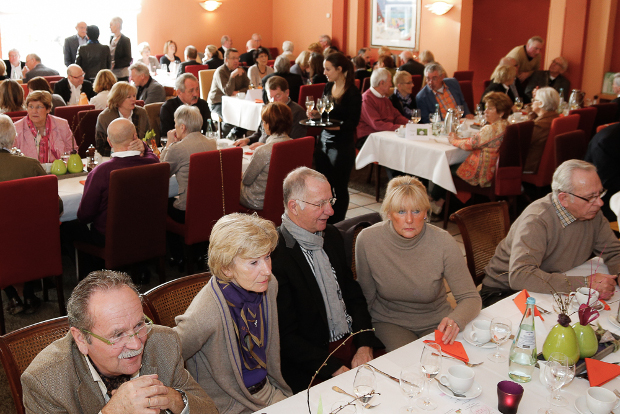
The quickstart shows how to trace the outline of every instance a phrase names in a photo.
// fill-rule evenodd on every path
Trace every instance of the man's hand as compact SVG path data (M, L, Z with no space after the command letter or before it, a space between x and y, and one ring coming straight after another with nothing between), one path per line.
M102 414L159 414L161 407L171 405L171 398L167 397L168 391L168 387L164 386L162 382L157 379L158 375L154 374L139 377L124 383L116 390L112 392L112 396L108 403L101 410ZM174 414L182 412L179 411Z
M357 351L352 360L351 364L351 368L355 368L371 361L374 357L372 348L368 346L361 346Z
M444 344L453 344L460 330L459 326L455 321L448 317L444 317L438 326L437 329L443 333L442 339Z
M264 145L264 143L258 142L255 143L249 146L250 151L251 150L254 150L263 145Z
M245 75L245 71L239 67L238 68L234 70L231 74L232 79L233 78L237 76Z
M598 291L600 299L606 300L612 297L617 283L616 279L618 275L611 275L599 273L595 273L588 277L588 287L589 287Z
M178 142L179 140L177 136L176 131L175 129L172 129L167 132L167 140L166 149L174 143Z
M139 139L135 139L130 142L128 149L130 151L139 151L141 156L143 156L145 152L145 142Z
M350 369L343 365L336 371L332 374L332 377L336 377L336 376L348 371Z
M233 145L238 147L241 146L246 146L249 142L250 140L247 138L240 138L242 139L237 139L237 140L233 142Z

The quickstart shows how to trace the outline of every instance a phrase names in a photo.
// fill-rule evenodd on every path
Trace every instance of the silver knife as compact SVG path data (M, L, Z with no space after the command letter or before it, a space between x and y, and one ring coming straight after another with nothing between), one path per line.
M376 371L385 376L389 378L398 383L400 383L400 381L399 379L384 372L369 364L366 364Z

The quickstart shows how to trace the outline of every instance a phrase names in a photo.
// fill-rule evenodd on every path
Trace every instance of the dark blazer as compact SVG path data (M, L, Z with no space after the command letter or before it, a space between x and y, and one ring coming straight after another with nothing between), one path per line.
M248 67L254 65L255 63L254 56L254 50L250 50L249 52L244 53L240 55L240 62L244 62L246 63Z
M129 38L122 33L115 50L114 57L115 65L114 69L119 69L130 66L132 58L131 53L131 44ZM110 36L110 45L112 42L114 36Z
M35 77L42 76L58 76L59 72L42 64L43 63L39 63L24 75L23 82L26 83L31 79Z
M597 167L597 172L604 188L608 189L608 193L603 199L604 203L602 210L605 216L610 220L616 221L617 217L609 207L609 200L612 195L620 191L620 168L618 168L618 160L620 157L620 124L616 124L605 128L595 135L590 140L584 160L593 164Z
M68 78L63 78L55 84L54 93L59 95L66 101L64 102L69 102L71 95L71 90L69 84ZM81 91L85 93L89 100L97 94L93 90L92 83L85 79L83 82Z
M94 80L98 72L103 69L111 69L111 58L109 46L98 43L89 43L78 48L77 56L75 61L77 65L79 65L85 73L85 79Z
M12 68L10 61L8 59L4 60L4 61L6 68L6 79L10 79L11 78ZM26 63L22 61L23 62L20 62L22 70L24 68L25 64Z
M616 114L616 121L620 121L620 97L619 99L618 97L611 101L612 103L616 103L618 106Z
M174 113L178 107L183 104L178 96L171 99L168 99L162 106L160 110L160 130L161 136L165 136L169 130L174 129ZM202 132L206 132L208 127L208 120L211 119L211 113L209 106L205 100L199 98L197 103L193 105L199 109L203 119Z
M396 94L396 89L395 89L393 94L389 96L389 99L394 107L404 116L408 118L409 118L406 114L404 110L404 106L402 102ZM413 109L417 108L417 106L415 96L411 95L411 104L407 106L411 109Z
M571 90L570 87L570 81L561 74L557 76L552 85L550 84L549 71L541 70L539 71L535 71L529 79L525 87L524 93L531 99L532 97L532 92L537 86L540 87L552 86L559 93L560 89L563 89L563 93L565 101L568 101Z
M218 49L221 53L223 58L225 56L225 52L224 48L220 46Z
M413 75L420 75L424 78L424 65L412 59L407 62L399 67L398 70L402 71L406 71Z
M216 69L223 65L224 63L224 61L223 60L216 57L212 57L212 58L204 62L203 63L209 66L209 69Z
M65 66L69 66L71 64L75 63L77 53L79 46L78 34L65 38L63 50L64 56L64 60Z
M421 123L429 123L429 115L435 112L435 105L438 103L433 92L427 84L426 86L419 91L416 97L416 103L419 110L420 108L421 118ZM465 110L465 116L471 113L465 101L459 84L457 80L453 78L444 78L444 84L447 85L457 105L463 105Z
M283 377L295 393L306 389L312 377L329 354L329 330L324 301L315 277L299 245L286 230L280 227L278 244L272 255L273 273L279 283L279 291L277 299L281 348L281 364ZM359 285L353 278L351 268L347 265L342 236L335 227L328 225L324 233L324 248L336 273L347 312L353 319L352 332L373 327L365 298ZM375 336L373 332L364 332L352 338L355 347L368 346L375 348L383 348L382 344ZM331 357L316 377L326 380L344 364L337 358Z
M481 98L480 103L480 104L484 104L483 100L486 95L491 92L501 92L507 94L510 99L514 104L515 97L513 92L511 88L505 89L505 88L502 84L494 82L491 82L487 88L484 91Z
M372 75L371 74L368 70L364 69L359 69L355 71L355 79L359 79L360 81L360 89L361 91L362 84L364 79L369 77Z
M191 61L186 61L181 63L178 68L177 75L177 77L186 72L186 68L187 66L196 65L200 65L202 64L194 60L189 60Z
M275 72L264 77L262 81L263 93L263 100L268 103L268 99L266 89L266 84L269 78L273 76L279 76L285 79L289 86L289 95L293 102L298 102L299 98L299 92L300 88L303 84L302 76L288 72Z

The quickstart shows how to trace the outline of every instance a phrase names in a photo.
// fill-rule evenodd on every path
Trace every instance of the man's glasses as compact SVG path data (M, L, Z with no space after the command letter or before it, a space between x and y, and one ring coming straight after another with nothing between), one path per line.
M83 74L77 76L69 75L70 77L78 79L81 78L85 77L85 73L81 73Z
M153 322L148 316L144 315L144 319L137 324L133 331L133 335L126 332L118 334L111 338L107 339L84 329L80 329L83 333L88 334L101 341L117 349L124 348L134 336L141 340L148 335L148 333L152 330Z
M313 203L303 200L299 199L296 201L300 201L317 207L321 209L323 209L325 205L329 203L330 204L333 206L335 203L337 198L333 197L332 198L322 201L319 203Z
M585 201L591 204L593 204L597 199L602 198L606 195L607 191L608 190L604 189L601 192L595 195L588 197L588 198L577 195L569 192L564 192Z

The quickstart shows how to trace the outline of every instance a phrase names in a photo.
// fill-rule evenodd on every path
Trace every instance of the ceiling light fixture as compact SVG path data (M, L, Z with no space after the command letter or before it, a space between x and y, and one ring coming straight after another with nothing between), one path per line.
M219 8L222 3L220 1L212 0L207 0L205 1L200 3L201 7L202 7L206 10L211 12L217 10L215 9Z
M449 10L453 8L453 4L450 4L443 1L439 1L431 4L427 4L425 7L432 13L438 15L442 15L446 14Z

